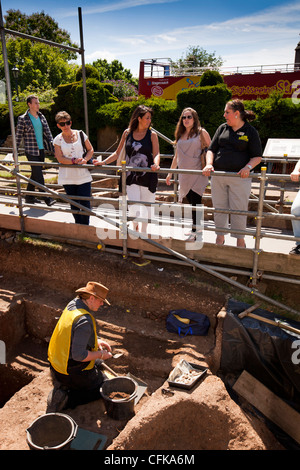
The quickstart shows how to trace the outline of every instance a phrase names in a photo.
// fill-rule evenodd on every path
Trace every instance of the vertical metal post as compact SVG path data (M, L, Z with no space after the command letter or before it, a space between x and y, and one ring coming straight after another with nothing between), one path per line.
M174 202L178 202L178 188L179 184L178 179L178 175L176 172L174 175L174 184L173 188L174 192Z
M284 199L285 182L285 180L280 180L280 189L279 208L279 213L281 214L283 213ZM283 162L282 173L282 174L286 174L287 164L288 159L288 155L284 153L283 157L285 158L285 162Z
M258 265L258 257L260 253L260 245L261 231L263 216L264 194L265 190L265 186L267 178L266 175L267 167L262 167L261 169L260 184L260 188L258 206L257 214L256 219L256 230L255 241L254 256L253 263L252 282L252 286L255 287L257 286L257 282L258 276L257 277Z
M121 198L121 222L120 231L121 237L123 241L123 258L127 258L128 254L127 241L127 237L128 233L127 228L127 208L126 185L126 162L125 160L121 162L122 166L121 175L120 174L121 182L122 193Z
M7 96L9 111L10 123L13 145L13 156L15 164L15 168L18 173L19 171L18 154L17 150L13 109L12 102L11 85L10 78L8 61L3 20L2 11L1 0L0 2L0 28L4 66L6 82ZM24 220L22 202L20 177L16 176L17 191L20 221L20 229L23 234L25 230L24 225Z
M86 82L85 63L84 48L83 31L82 18L82 14L81 7L79 7L78 10L79 23L80 39L81 58L82 68L83 92L84 109L85 129L87 135L89 135L89 131L88 112L87 95Z

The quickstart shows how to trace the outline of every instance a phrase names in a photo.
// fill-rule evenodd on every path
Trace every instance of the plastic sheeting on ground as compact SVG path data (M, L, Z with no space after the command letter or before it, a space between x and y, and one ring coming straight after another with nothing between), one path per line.
M296 410L300 412L300 336L282 328L252 318L248 316L240 319L238 314L249 308L249 304L230 299L227 306L227 314L224 321L223 330L221 363L219 372L223 375L231 374L238 378L243 370L247 371L279 397L283 399ZM279 320L295 328L300 330L300 323L284 318L262 309L257 308L253 313L274 321Z

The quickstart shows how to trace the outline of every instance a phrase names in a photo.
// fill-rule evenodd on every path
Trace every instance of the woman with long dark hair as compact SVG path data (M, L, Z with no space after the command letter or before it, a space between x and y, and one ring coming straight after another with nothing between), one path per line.
M197 112L192 108L188 107L183 110L176 127L175 134L176 151L170 169L176 169L174 168L193 170L202 170L201 155L209 145L211 140L209 134L205 129L201 128ZM182 202L185 196L193 208L202 204L202 196L208 183L208 178L200 174L183 174L179 173L179 202ZM197 212L193 209L192 216L193 224L192 231L187 240L188 241L193 241L196 239L197 223ZM172 174L170 171L166 178L166 183L170 186Z
M108 164L118 159L118 158L125 144L126 166L147 168L151 168L153 172L132 171L127 171L126 178L126 191L129 200L150 203L154 203L158 179L158 174L154 172L160 168L160 158L158 137L156 132L150 129L151 122L153 113L152 109L143 105L139 105L132 114L128 128L124 131L118 147L116 151L102 161L95 160L92 162L96 165ZM147 229L147 224L146 219L150 219L154 211L146 205L138 204L129 205L129 216L135 218L133 221L133 229L139 231L139 225L138 218L144 219L141 223L141 232L146 235Z

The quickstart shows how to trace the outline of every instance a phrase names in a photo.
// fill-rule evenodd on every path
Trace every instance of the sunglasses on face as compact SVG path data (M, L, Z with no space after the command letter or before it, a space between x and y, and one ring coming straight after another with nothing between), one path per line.
M58 124L62 127L66 126L64 125L69 125L67 126L71 125L71 121L70 120L63 122L59 122Z
M187 119L191 119L194 117L191 115L185 115L187 116L182 116L183 121L184 120Z

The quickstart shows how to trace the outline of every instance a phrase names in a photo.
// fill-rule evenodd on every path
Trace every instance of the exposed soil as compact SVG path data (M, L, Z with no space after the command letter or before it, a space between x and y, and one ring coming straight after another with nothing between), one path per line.
M122 400L127 399L131 396L127 393L123 392L112 392L107 396L112 400Z
M88 280L97 280L110 288L109 299L112 305L103 307L95 316L99 335L109 342L115 351L124 353L117 359L111 359L105 363L118 375L124 376L128 374L147 384L147 390L135 407L135 416L129 420L115 420L108 415L103 399L64 412L73 418L80 428L107 436L107 450L124 449L177 450L226 449L238 450L255 449L283 449L261 419L243 409L231 399L222 381L217 375L222 322L218 315L225 305L226 297L207 276L188 269L152 263L144 267L137 267L130 259L123 260L115 256L78 248L52 248L27 244L9 244L0 241L0 275L2 275L0 287L0 337L7 345L7 364L0 366L1 384L5 383L6 394L0 395L1 450L27 450L26 430L35 419L45 413L47 397L52 387L47 360L47 344L61 312L78 287L85 285ZM166 330L165 321L168 311L177 308L185 308L203 313L209 317L211 325L207 336L179 336ZM170 387L167 381L169 373L182 359L207 368L207 375L190 390Z

